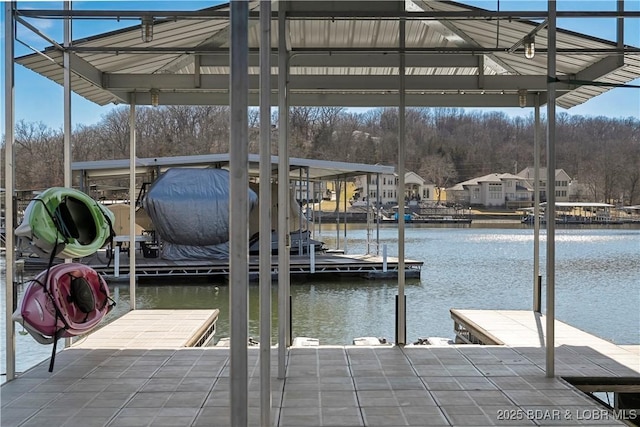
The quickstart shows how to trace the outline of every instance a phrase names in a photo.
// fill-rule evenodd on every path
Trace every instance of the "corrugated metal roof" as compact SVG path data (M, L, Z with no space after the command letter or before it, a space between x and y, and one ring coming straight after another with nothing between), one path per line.
M518 106L518 89L542 93L546 92L547 58L545 52L548 36L546 27L536 33L537 55L532 59L525 59L521 51L509 52L510 48L538 26L537 22L514 19L472 19L472 13L482 10L452 2L424 0L414 0L408 9L422 12L421 18L406 19L407 77L407 106ZM205 104L226 103L228 95L228 54L230 27L227 17L210 17L167 20L155 23L153 41L144 44L140 36L140 25L74 42L72 89L82 96L100 105L129 102L130 93L137 92L137 104L150 104L149 90L160 89L161 104ZM389 16L389 11L397 10L399 2L375 2L375 9L388 13L372 18L372 2L344 2L287 2L290 11L311 10L318 12L311 18L293 17L288 20L288 45L292 51L290 75L290 101L292 105L331 105L364 106L397 105L398 68L399 20ZM640 76L640 53L624 54L624 63L618 63L615 43L566 31L557 30L557 48L576 50L557 54L557 75L577 80L624 84ZM18 63L61 84L63 80L62 53L53 47L43 51L50 59L36 53L18 58ZM605 86L570 86L560 83L557 90L557 104L565 108L575 106L610 89ZM424 15L429 12L469 12L469 19L434 19ZM255 57L249 69L252 95L249 101L255 104L259 69ZM249 46L256 51L259 46L258 20L252 19L249 24ZM200 82L194 77L196 51L201 54ZM272 49L278 46L278 27L275 19L272 24ZM349 16L331 16L335 7L350 11ZM273 62L274 86L276 90L277 62ZM259 1L250 2L250 10L258 11ZM228 11L228 4L215 9ZM527 105L533 105L533 96L529 96ZM603 53L589 53L597 50L609 50ZM359 11L368 16L358 18Z
M309 159L289 158L290 172L290 178L294 180L299 179L301 169L303 179L322 180L351 177L367 174L393 174L395 170L394 166L382 165L376 165ZM152 158L136 158L136 172L143 175L153 169L163 172L170 168L183 167L197 167L204 168L208 167L225 168L229 166L230 156L227 152L223 154L214 154ZM75 162L71 165L73 171L83 171L86 178L124 176L129 174L129 159L110 160ZM248 154L249 176L259 176L259 155ZM271 162L276 172L279 161L278 156L271 156Z

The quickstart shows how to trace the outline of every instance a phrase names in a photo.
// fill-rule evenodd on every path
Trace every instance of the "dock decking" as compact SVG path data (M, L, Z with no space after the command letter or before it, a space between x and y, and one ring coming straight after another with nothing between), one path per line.
M461 326L466 333L459 330L455 333L462 339L469 334L485 344L502 344L510 347L529 348L545 348L546 320L545 316L532 311L516 310L461 310L451 309L451 314L455 325ZM603 363L614 363L636 371L640 371L640 346L620 346L555 319L555 347L570 347L576 352L586 352L603 355ZM599 368L597 372L604 373Z
M273 348L271 356L272 416L274 426L486 426L499 425L526 426L603 425L612 426L625 425L636 413L628 410L611 412L561 377L588 377L596 373L602 377L640 379L640 354L635 353L637 363L629 365L583 345L560 344L556 352L557 377L547 379L544 372L545 348L523 344L518 346L499 345L397 346L340 346L292 347L287 350L286 379L277 379L277 348ZM56 426L230 426L229 348L217 347L161 349L133 348L89 348L71 347L58 354L55 372L48 373L45 361L0 388L2 405L1 422L3 427ZM249 346L247 415L251 426L260 426L260 365L258 348Z
M533 359L544 359L544 349L534 349L524 354L517 348L489 346L461 345L445 347L378 347L344 346L296 347L288 350L286 380L275 379L277 351L272 351L272 414L274 426L408 426L577 425L592 424L613 426L625 424L601 406L560 378L545 378L543 370ZM230 426L229 373L229 349L212 347L165 350L67 349L58 354L56 370L48 375L45 362L15 380L2 386L2 427L53 426ZM259 349L249 348L249 387L248 416L250 426L260 426L259 389ZM628 375L627 368L618 367L619 374Z
M72 347L78 349L106 348L125 349L170 349L200 346L212 338L219 313L219 309L207 310L135 310L127 312L121 317L106 325L77 342L74 342Z

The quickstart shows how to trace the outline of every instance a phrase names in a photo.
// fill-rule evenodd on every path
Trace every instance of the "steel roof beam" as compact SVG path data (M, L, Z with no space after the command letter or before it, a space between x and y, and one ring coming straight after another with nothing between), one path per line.
M576 73L572 78L576 80L587 81L593 81L613 72L620 68L624 65L623 57L619 56L609 56Z
M103 72L96 68L88 62L80 57L74 54L70 53L70 67L72 72L79 77L92 84L98 87L103 87Z
M73 53L69 53L70 67L72 74L77 77L98 88L104 89L103 79L104 73L82 58ZM61 69L65 69L62 63L62 51L57 51L50 55L49 59ZM128 97L123 98L119 97L118 101L123 103L127 102ZM53 79L59 83L61 83L63 79Z
M184 46L164 47L136 46L129 47L119 46L71 46L68 50L73 52L86 53L106 54L110 53L117 54L204 54L228 53L228 48L215 48ZM467 47L408 47L403 50L407 54L468 54L473 55L497 53L509 53L509 48L497 47L465 46ZM307 47L301 48L292 47L290 51L295 54L329 53L334 54L362 54L366 53L395 54L399 51L397 47L376 47L372 48L358 47L325 47L311 48ZM624 47L590 48L586 47L564 48L557 49L557 53L568 54L611 54L640 53L640 48L626 45ZM536 54L547 54L547 48L536 48ZM251 48L250 52L258 53L258 48ZM50 50L45 48L44 52Z
M459 37L468 45L473 47L480 48L481 46L476 40L471 37L465 32L460 29L454 22L448 21L439 21L439 24ZM499 66L503 68L509 72L515 74L515 70L512 66L502 59L491 53L488 53L488 56ZM428 12L433 12L432 6L422 0L422 6L418 5L418 7L425 8L429 8ZM455 44L460 44L460 41Z
M410 107L476 107L480 108L519 107L518 94L515 92L502 94L498 93L486 94L477 93L461 95L457 94L425 93L406 93L406 104ZM349 92L339 93L304 93L293 91L290 94L292 106L305 106L316 107L342 105L350 107L397 107L397 90L384 93L370 93L366 94ZM160 92L160 105L228 105L228 93L222 92ZM137 93L136 99L138 105L151 105L149 93ZM251 92L249 96L249 105L258 106L258 92ZM116 91L115 94L121 97L126 95L127 91ZM277 94L273 94L271 98L274 103L277 99ZM528 106L534 101L531 95L528 99ZM558 96L563 95L565 91L558 90ZM541 98L546 99L541 93Z
M436 75L430 76L419 75L406 77L406 91L435 90L449 91L454 90L514 90L523 89L541 91L546 90L547 76L510 76L484 76L482 87L478 86L478 79L476 75L462 76L448 76ZM164 95L163 91L184 90L228 90L228 75L200 75L200 87L195 87L193 74L180 74L176 75L166 74L115 74L104 73L104 90L136 90L143 91L155 88L161 90L160 97ZM376 93L397 90L397 75L335 75L290 75L289 90L326 91L368 91ZM257 90L259 86L259 75L249 75L249 84L251 89ZM271 75L271 89L277 89L277 75ZM557 87L569 89L567 85L559 83Z
M231 25L225 28L217 31L204 41L197 46L200 48L210 49L213 48L218 49L227 44L230 39ZM175 59L161 67L158 71L161 72L170 72L177 69L179 70L185 62L191 60L189 53L183 53L180 57ZM250 31L259 24L258 21L253 21L248 23L249 29ZM226 55L228 61L230 56L228 52Z
M480 9L457 11L385 11L372 9L365 11L343 10L334 10L329 12L325 10L293 11L287 11L287 19L338 19L342 18L351 19L387 19L392 20L401 18L408 19L492 19L519 20L545 19L549 16L547 11L493 11ZM103 10L73 10L67 11L51 9L18 9L16 15L33 18L63 18L67 16L80 19L139 19L143 17L150 17L170 20L183 19L229 18L229 9L188 11L180 10L165 11L161 10ZM640 18L640 11L557 11L557 18ZM259 11L249 11L249 19L259 19ZM274 11L271 18L276 20L278 11Z
M354 63L359 67L398 67L398 53L386 53L382 54L368 53L362 53L354 62L354 54L340 53L309 53L302 52L291 55L290 67L354 67ZM406 67L458 67L477 68L479 64L479 55L435 54L426 55L415 53L406 53ZM200 66L229 67L229 53L201 54ZM249 66L259 66L258 52L249 54ZM272 64L276 64L277 54L272 54Z

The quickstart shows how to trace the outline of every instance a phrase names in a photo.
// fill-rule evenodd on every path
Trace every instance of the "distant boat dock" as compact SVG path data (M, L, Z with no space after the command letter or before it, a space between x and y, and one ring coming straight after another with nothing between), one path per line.
M398 276L398 258L388 256L386 260L381 256L361 254L362 255L346 255L342 253L326 252L312 255L290 255L290 272L292 279L299 278L320 277L354 277L372 279L393 278ZM150 280L168 278L175 280L194 277L227 279L230 271L228 260L188 261L172 261L159 258L148 258L138 255L136 259L136 274L139 280ZM115 281L125 279L129 273L129 259L127 253L120 253L119 258L118 268L115 268L113 260L109 265L104 252L97 256L86 258L82 261L104 275L107 280ZM420 261L405 259L405 278L419 278L424 263ZM250 279L257 280L259 269L259 256L250 256L249 263L249 271ZM278 261L277 255L272 255L271 271L273 276L277 277Z
M347 255L340 252L329 251L324 253L297 255L290 255L290 272L292 280L299 279L330 277L379 279L398 278L398 259L394 257L387 257L386 261L382 256L361 254ZM159 258L146 258L140 254L136 258L136 275L140 281L151 281L159 279L170 279L174 281L189 278L203 278L227 280L230 270L228 260L186 261L172 261ZM109 281L128 280L129 268L129 255L125 252L119 252L119 263L109 260L104 250L95 255L84 258L80 261L96 270ZM405 259L405 278L420 278L423 261ZM24 269L29 272L38 272L45 268L48 260L30 257L25 259ZM249 265L250 280L258 280L259 264L259 256L250 256ZM272 255L271 273L273 277L277 277L278 261L277 255Z

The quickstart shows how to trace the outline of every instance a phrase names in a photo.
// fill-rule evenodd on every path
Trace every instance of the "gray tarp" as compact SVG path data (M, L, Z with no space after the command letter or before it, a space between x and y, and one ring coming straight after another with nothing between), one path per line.
M143 202L144 208L151 218L157 233L163 242L162 257L170 260L228 258L230 186L228 170L217 169L173 168L168 170L152 185ZM250 210L256 206L258 201L257 194L247 187L249 195Z

